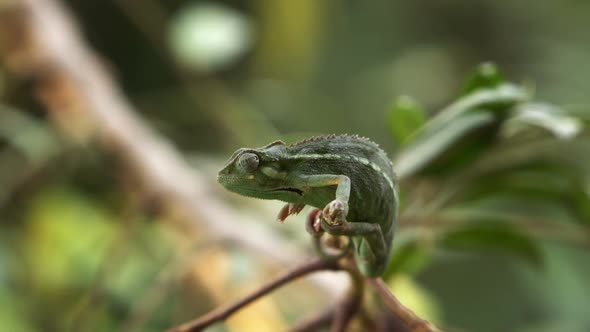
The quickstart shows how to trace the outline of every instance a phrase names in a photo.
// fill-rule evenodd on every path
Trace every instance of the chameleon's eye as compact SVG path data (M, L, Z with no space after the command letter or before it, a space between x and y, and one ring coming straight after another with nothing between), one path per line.
M244 171L249 173L254 171L258 168L259 162L259 156L253 153L244 153L239 157L238 162L238 166Z

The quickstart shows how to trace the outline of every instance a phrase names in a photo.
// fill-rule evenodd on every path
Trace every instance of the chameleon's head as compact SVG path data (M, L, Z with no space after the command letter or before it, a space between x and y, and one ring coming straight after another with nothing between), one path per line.
M301 202L303 195L303 191L288 184L288 173L281 169L280 157L286 154L285 145L282 141L277 141L263 147L255 149L243 148L239 149L232 155L223 168L218 174L218 182L230 191L246 196L264 199L276 199L288 202Z

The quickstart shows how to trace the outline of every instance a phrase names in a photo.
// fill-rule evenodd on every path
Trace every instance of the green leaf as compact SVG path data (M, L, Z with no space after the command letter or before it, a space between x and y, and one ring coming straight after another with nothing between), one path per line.
M447 127L441 130L429 134L428 137L411 144L398 155L395 162L397 174L401 177L407 176L412 174L427 166L433 160L440 155L459 139L469 133L494 122L494 118L490 111L477 113L466 114L449 123Z
M554 166L562 167L566 168L569 174L573 174L577 173L585 177L590 171L590 139L586 136L580 136L573 139L567 140L551 138L544 138L518 142L518 144L504 144L489 152L475 164L466 176L473 178L489 175L491 173L536 163L543 163Z
M496 65L490 62L486 62L479 65L472 74L470 78L466 81L464 86L461 92L461 96L467 95L477 90L484 88L492 88L497 86L501 84L504 80L503 76L500 72Z
M401 143L405 143L426 121L426 117L425 112L415 100L406 96L401 96L394 102L389 115L391 133L396 140Z
M472 207L498 211L505 213L513 213L525 218L539 218L564 222L586 224L590 223L590 197L584 186L585 178L577 175L567 168L543 165L538 162L511 169L503 170L478 176L470 176L454 182L455 188L459 187L463 189L454 196L454 204L463 205L467 204Z
M505 83L493 88L485 89L481 89L459 99L441 111L426 124L421 131L425 134L435 132L445 128L451 122L464 114L476 110L491 109L497 112L494 113L501 113L509 109L513 106L529 99L529 95L526 90L513 84Z
M394 244L393 255L383 276L383 280L388 280L396 275L404 273L409 274L413 274L417 273L425 267L431 260L433 252L433 246L431 241L423 237L415 236L409 236L405 238L398 238Z
M517 104L528 99L528 93L523 89L511 84L503 84L495 88L489 89L482 89L460 99L443 110L434 117L415 134L412 139L400 153L396 159L396 168L400 177L408 176L419 171L458 142L463 137L481 127L488 126L496 131L492 125L496 122L499 124L506 114L510 110ZM482 139L488 141L495 136L493 132L483 135ZM461 151L456 151L460 155Z
M582 130L584 125L583 121L569 114L562 109L546 103L527 103L517 108L514 115L507 122L507 126L506 131L508 135L513 135L516 133L528 130L533 126L545 129L553 134L556 138L568 139L572 138L579 134Z
M441 245L449 249L474 252L492 252L499 253L524 260L535 266L540 266L543 259L543 255L537 243L534 241L522 231L510 223L489 221L480 221L476 223L465 224L458 228L447 231L442 237L440 241Z

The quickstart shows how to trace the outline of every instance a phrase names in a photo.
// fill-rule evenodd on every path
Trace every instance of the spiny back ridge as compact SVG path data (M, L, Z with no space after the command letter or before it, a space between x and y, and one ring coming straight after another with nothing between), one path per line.
M313 136L294 143L290 146L296 146L303 145L314 142L323 141L328 141L336 139L341 139L360 140L368 142L374 144L377 146L379 145L368 138L354 134L353 135L347 134L328 134L330 135L325 135Z

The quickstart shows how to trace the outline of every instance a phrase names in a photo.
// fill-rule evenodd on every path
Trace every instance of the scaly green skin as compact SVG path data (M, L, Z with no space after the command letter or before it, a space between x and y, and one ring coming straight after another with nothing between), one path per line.
M396 179L391 162L383 150L376 144L365 138L347 135L330 135L310 138L291 145L278 141L257 149L242 148L235 152L218 175L218 181L228 190L246 196L264 199L275 199L290 203L289 207L298 207L281 211L280 219L300 210L304 204L323 209L320 226L328 234L351 236L355 245L355 256L358 267L363 274L370 277L380 276L385 270L389 260L399 202Z

